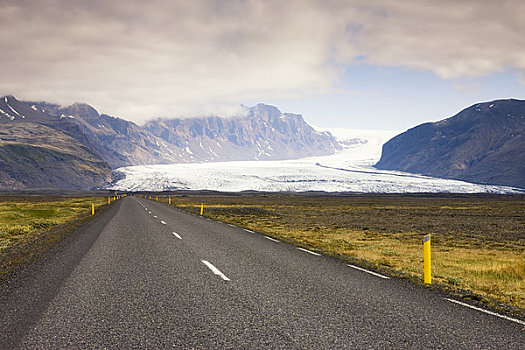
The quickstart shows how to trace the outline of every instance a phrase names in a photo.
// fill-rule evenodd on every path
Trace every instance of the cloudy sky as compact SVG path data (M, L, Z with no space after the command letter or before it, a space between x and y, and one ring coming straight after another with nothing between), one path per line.
M422 122L443 119L476 102L504 98L525 99L525 1L459 1L455 0L415 1L274 0L262 1L238 0L147 1L113 0L0 0L0 95L13 94L23 100L43 100L65 104L85 101L102 112L140 123L153 117L171 117L234 113L240 104L251 105L261 102L275 105L283 111L303 114L306 120L317 126L376 129L406 129Z

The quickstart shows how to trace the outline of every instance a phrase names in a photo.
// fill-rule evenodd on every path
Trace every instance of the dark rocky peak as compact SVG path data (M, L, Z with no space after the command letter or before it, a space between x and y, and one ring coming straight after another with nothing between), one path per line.
M435 123L426 123L413 128L393 138L384 144L381 159L375 166L380 169L404 171L439 177L449 178L484 183L525 187L525 101L509 99L475 104L463 110L454 116Z
M463 110L457 114L451 117L438 122L436 124L441 126L451 122L459 122L464 121L473 122L478 120L494 118L503 118L511 116L524 116L525 106L525 100L507 99L497 100L475 104Z
M70 117L68 116L77 117L81 117L87 121L100 118L100 116L97 110L87 104L83 103L76 103L66 107L61 108L58 112L61 116Z
M10 95L5 95L0 100L0 118L4 121L13 121L19 119L26 119L25 115L23 115L21 111L18 111L20 102L14 96Z
M13 95L8 95L0 98L0 121L4 122L8 121L15 122L39 122L51 120L53 117L46 113L38 106L34 103L30 102L19 101Z
M3 102L10 102L19 101L12 95L6 95L1 98L1 99L5 101Z
M100 114L100 122L101 124L111 128L116 132L120 134L128 134L131 132L138 132L142 129L138 125L130 121L125 120L117 117L110 116L105 114Z
M497 114L503 112L522 112L525 107L525 100L507 99L500 100L496 100L488 102L479 103L472 106L465 110L473 110L477 112L482 112L492 114Z
M61 107L60 105L43 101L38 101L40 102L25 102L30 105L32 109L36 109L48 115L58 117L58 112Z

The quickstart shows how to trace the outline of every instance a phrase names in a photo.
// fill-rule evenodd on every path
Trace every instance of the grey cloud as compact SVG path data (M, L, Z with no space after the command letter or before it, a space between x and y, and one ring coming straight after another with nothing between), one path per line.
M518 1L417 1L410 4L406 2L387 2L380 5L385 15L379 16L367 11L363 15L363 30L351 49L368 55L367 62L371 64L390 65L399 65L422 70L429 70L444 78L475 77L512 68L521 70L525 69L525 39L521 34L525 28L522 16L525 10L525 3Z
M506 69L525 70L524 24L519 17L525 10L520 2L384 1L365 2L332 0L282 1L121 1L74 1L60 0L38 1L0 1L0 37L2 77L0 81L0 92L16 94L25 99L39 98L62 103L87 101L104 112L139 121L153 117L212 113L213 109L226 110L244 100L295 97L310 93L330 91L343 67L362 57L361 63L429 70L444 78L474 77Z

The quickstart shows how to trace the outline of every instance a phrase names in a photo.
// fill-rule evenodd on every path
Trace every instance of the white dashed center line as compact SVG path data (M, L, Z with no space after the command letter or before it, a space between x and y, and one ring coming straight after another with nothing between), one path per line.
M280 242L280 241L270 237L266 236L264 236L265 238L274 242Z
M209 262L205 260L200 260L216 275L217 275L226 281L230 281L231 280L227 277L219 270L213 265Z
M156 214L155 216L154 214L154 218L157 218Z
M166 222L165 221L161 221L162 224L166 225Z
M178 234L176 232L172 232L173 235L179 239L182 239L182 237Z
M308 253L316 256L320 256L320 254L306 249L298 247L297 249Z
M368 273L381 278L385 279L389 279L390 277L379 274L372 271L367 270L363 268L349 264L346 265L348 266L358 270Z

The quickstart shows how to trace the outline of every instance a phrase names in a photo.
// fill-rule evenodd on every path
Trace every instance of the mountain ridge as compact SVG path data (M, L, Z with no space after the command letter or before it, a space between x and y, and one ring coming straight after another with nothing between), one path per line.
M214 116L202 118L180 119L156 119L148 122L143 126L157 136L184 149L191 160L202 158L213 161L250 160L277 160L298 158L315 155L328 155L342 148L331 134L317 131L305 122L301 115L289 113L283 113L275 107L263 104L259 104L248 109L247 115L236 117L223 118Z
M244 109L240 116L224 117L214 116L192 118L153 119L140 126L130 121L100 113L87 103L77 103L67 106L46 102L19 101L12 94L0 98L0 148L3 164L0 170L0 188L12 186L32 186L16 168L21 164L39 174L38 186L51 186L62 176L56 172L47 180L45 172L35 159L42 159L49 169L60 169L56 163L52 168L53 159L65 159L73 170L68 176L79 181L78 188L95 187L111 179L110 170L125 166L180 163L261 160L280 160L329 155L344 148L352 147L358 140L350 140L348 144L341 144L330 132L314 129L298 114L280 112L279 108L261 103ZM525 100L507 99L475 104L446 119L433 123L424 123L394 137L383 145L381 157L374 167L384 170L396 170L419 174L486 184L513 186L525 188ZM46 128L49 138L40 137L42 128ZM19 132L12 132L17 124Z
M87 153L94 153L101 159L100 170L109 167L113 169L125 166L215 161L301 158L306 156L330 154L341 148L335 138L328 133L318 132L308 125L300 115L280 112L276 107L260 104L251 108L245 108L248 114L244 116L227 118L215 116L203 118L151 120L142 127L130 121L100 113L90 105L80 102L66 107L47 102L20 101L10 94L0 98L0 135L13 125L22 124L29 130L46 127L50 134L65 141L68 137L72 145L79 143L85 147L85 154L75 161L78 166L71 166L81 173L81 167L88 168L92 167L82 163L82 159L89 163ZM11 153L4 157L5 169L11 169L11 174L6 173L0 176L0 188L14 182L24 184L25 178L17 171L16 162L25 162L26 158L17 158ZM52 142L29 138L36 134L29 132L23 140L17 140L32 154L50 151ZM51 163L54 156L47 153L41 157L46 158L46 169L52 169ZM82 181L81 187L98 184L98 180ZM39 173L38 164L29 163L34 165L33 172ZM53 184L53 179L49 177L49 183ZM57 174L53 173L53 177L57 179ZM25 186L32 186L26 181ZM71 174L72 178L79 179Z
M14 190L23 189L53 189L58 188L62 189L81 190L103 186L113 180L112 171L108 164L104 161L94 152L76 140L65 134L41 124L30 122L2 124L0 128L0 189Z
M288 159L314 155L324 155L333 153L341 147L330 133L318 132L306 123L300 114L283 113L273 106L259 104L250 108L246 107L247 115L226 118L216 116L193 118L154 119L141 126L123 119L99 113L96 109L86 103L78 103L63 107L57 104L45 102L26 102L17 100L14 96L4 96L0 102L0 113L5 110L24 110L18 116L14 113L9 114L9 119L13 122L18 122L22 119L39 123L60 131L78 140L98 153L114 169L122 166L214 161L276 159Z
M379 169L403 171L438 177L462 180L479 183L487 183L525 188L525 100L506 99L478 103L464 109L452 117L433 123L424 123L396 136L384 144L381 158L375 166Z

